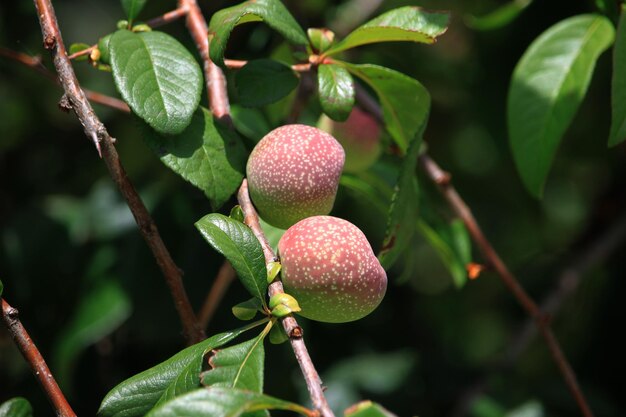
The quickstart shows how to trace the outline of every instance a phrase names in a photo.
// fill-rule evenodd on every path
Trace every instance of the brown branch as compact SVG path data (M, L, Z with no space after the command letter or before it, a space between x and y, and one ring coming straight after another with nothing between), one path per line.
M51 373L44 359L19 319L18 310L9 305L4 299L1 299L2 309L2 320L22 354L30 366L33 373L44 391L59 417L76 417L76 415L63 394Z
M240 69L244 67L249 61L243 60L224 59L224 63L227 68L232 69ZM291 65L291 69L296 72L309 72L312 67L312 63L303 63Z
M564 354L557 339L551 329L548 316L541 309L530 297L522 287L517 279L509 270L485 236L469 208L452 185L449 174L441 169L428 155L424 154L419 159L420 164L427 175L438 187L442 194L456 214L464 223L469 233L484 257L506 286L533 320L536 326L543 337L548 348L578 406L585 417L592 417L593 414L579 385L575 374Z
M335 417L328 404L324 394L321 380L309 355L302 334L302 330L293 316L289 315L281 320L284 329L289 338L291 345L304 377L313 405L320 413L322 417ZM275 255L260 225L258 215L249 197L247 181L248 180L244 179L238 193L238 200L244 213L244 221L252 230L262 246L266 263L274 262L276 259ZM268 292L270 297L280 293L284 293L282 282L277 279L269 286Z
M188 11L187 7L179 7L171 11L167 12L160 16L151 19L146 22L147 25L153 28L162 26L168 24L186 16Z
M229 262L225 260L220 268L207 297L198 315L198 319L203 329L207 328L209 323L213 316L216 309L227 290L230 285L236 277L236 273Z
M44 47L51 51L55 67L58 74L60 83L65 91L66 104L74 111L84 128L85 133L94 143L101 154L112 178L125 198L143 237L151 250L166 280L175 303L176 308L183 326L183 331L186 339L190 344L202 340L205 336L199 324L189 301L182 282L182 273L172 259L159 234L157 227L134 187L128 178L120 160L114 144L114 139L110 136L105 127L96 115L79 84L64 46L54 11L50 0L35 0L36 6L44 40Z

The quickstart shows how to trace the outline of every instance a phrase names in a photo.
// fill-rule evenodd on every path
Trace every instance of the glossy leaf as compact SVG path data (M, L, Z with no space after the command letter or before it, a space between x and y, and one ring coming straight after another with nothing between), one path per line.
M345 121L349 116L354 105L355 99L354 82L351 75L344 67L334 64L323 64L318 67L318 90L320 102L323 112L332 119L338 121Z
M430 95L423 85L416 80L396 71L387 68L369 64L359 65L347 64L348 70L354 75L360 78L370 86L377 93L383 112L383 118L387 129L403 153L407 151L409 144L417 132L426 124L430 108Z
M20 397L16 397L8 400L0 404L0 417L33 417L33 412L32 407L29 402L29 401L24 398Z
M345 417L395 417L395 415L391 413L378 404L370 401L363 401L346 410Z
M257 21L263 21L291 42L297 45L307 45L308 41L305 33L282 3L278 0L249 0L242 3L219 11L212 15L209 25L210 58L219 65L223 63L224 54L228 39L233 29L240 24Z
M581 15L566 19L551 27L532 43L515 68L508 96L508 120L509 138L517 168L526 187L536 198L541 196L544 184L558 147L565 132L572 120L587 90L597 58L613 42L614 30L610 20L598 15Z
M122 6L126 14L127 18L131 21L135 19L139 14L143 8L147 0L121 0Z
M238 417L244 413L262 410L285 410L297 412L304 415L310 415L309 410L297 404L281 400L262 394L244 390L215 387L196 390L176 398L151 411L145 417L204 417L208 416L215 417Z
M513 21L531 4L533 0L513 0L482 16L467 16L465 20L468 26L476 30L487 31L501 28L507 25Z
M204 192L214 209L218 208L231 197L240 185L244 175L247 153L238 135L222 125L215 123L211 114L207 109L200 107L194 114L190 124L183 132L173 137L161 135L148 128L143 129L144 138L149 147L157 154L163 163L183 178Z
M258 298L252 298L248 300L238 304L232 307L232 312L235 317L241 320L251 320L262 310L263 306Z
M450 15L446 12L432 12L413 6L407 6L388 11L359 27L339 42L326 51L325 55L330 55L359 46L367 44L394 41L406 41L430 44L434 43L437 37L443 34L447 29Z
M614 146L622 142L626 139L626 6L623 6L618 26L613 54L613 64L612 83L611 100L612 118L608 146Z
M192 116L198 107L203 80L201 69L195 59L187 49L170 35L157 31L134 33L127 30L119 30L111 38L109 43L111 67L117 88L134 113L143 119L158 132L165 134L179 134L189 125Z
M274 60L268 59L257 60L249 61L245 66L235 73L234 81L239 103L243 106L250 107L258 107L273 103L288 95L293 90L297 87L299 80L293 70L288 66Z
M253 327L257 323L229 332L221 333L185 349L163 362L147 370L133 376L119 384L108 393L102 402L98 413L98 417L141 417L155 406L162 396L170 397L174 392L186 392L200 385L200 375L204 355L210 350L226 344L245 331Z
M210 245L228 259L238 275L245 288L265 306L265 300L267 289L266 270L263 251L259 242L250 228L245 224L217 213L213 213L202 217L195 225Z

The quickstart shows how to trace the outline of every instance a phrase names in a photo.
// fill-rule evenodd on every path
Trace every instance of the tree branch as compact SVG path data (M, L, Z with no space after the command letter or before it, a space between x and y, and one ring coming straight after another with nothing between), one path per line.
M281 320L284 329L289 338L293 350L302 372L314 407L320 412L322 417L335 417L328 404L324 394L321 380L308 353L305 343L302 336L302 330L293 316L289 315ZM260 225L258 215L249 197L247 181L245 178L238 192L238 200L244 213L244 221L251 229L261 244L267 264L277 259ZM280 293L284 293L282 282L277 279L270 284L268 291L270 297Z
M63 394L51 373L44 359L19 319L18 310L9 305L4 299L1 299L2 309L2 320L22 354L30 366L33 373L56 411L57 416L62 417L76 417L76 415Z
M204 333L199 324L189 301L182 282L182 273L171 257L161 238L156 225L128 177L121 163L112 138L93 110L78 82L64 46L54 11L50 0L35 0L36 6L44 40L44 47L51 51L55 67L64 90L66 100L62 100L74 111L84 128L85 133L94 143L105 162L111 177L126 200L144 239L151 250L166 280L175 303L176 308L183 326L183 330L186 340L190 343L198 342L204 338Z

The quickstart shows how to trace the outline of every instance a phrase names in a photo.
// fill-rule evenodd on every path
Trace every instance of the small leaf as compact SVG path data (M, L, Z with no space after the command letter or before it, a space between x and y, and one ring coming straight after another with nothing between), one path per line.
M372 403L371 401L362 401L346 410L344 416L347 417L397 417L385 409L380 405L376 403Z
M243 223L245 218L245 215L240 205L235 205L231 210L229 217L232 219Z
M149 147L157 154L163 163L183 178L198 188L202 190L209 200L213 209L217 209L225 203L238 188L244 176L247 153L238 135L213 120L211 113L206 109L201 107L195 113L188 127L181 133L175 136L163 136L151 129L147 128L142 129L144 138Z
M269 335L269 339L270 343L278 345L283 343L290 339L289 338L286 333L284 329L280 323L278 323L271 328Z
M521 58L514 71L508 97L508 119L509 139L517 168L526 187L536 198L542 195L544 184L558 147L565 132L572 120L587 90L597 58L614 40L614 30L610 21L605 17L589 14L571 17L560 22L548 29L533 42Z
M216 12L212 17L209 24L209 47L211 60L219 64L223 64L223 58L228 39L234 27L240 24L257 21L263 21L282 35L293 44L306 46L308 42L306 35L302 29L282 3L278 0L249 0L239 4Z
M249 61L245 66L235 73L234 81L237 92L237 96L241 105L248 107L260 107L277 101L286 96L297 87L299 80L293 70L288 66L274 60L268 59L262 59Z
M437 37L446 32L449 22L449 14L445 12L432 12L413 6L407 6L388 11L354 30L345 38L326 51L325 55L330 55L359 46L367 44L394 41L406 41L430 44L434 43Z
M187 392L200 385L200 373L202 365L202 360L206 352L226 344L245 331L260 323L254 323L245 327L229 332L221 333L183 350L167 360L120 383L107 394L102 403L98 412L98 417L138 417L142 416L152 409L162 396L173 397L175 393Z
M134 20L139 14L143 8L147 0L121 0L122 6L124 10L129 21Z
M69 54L71 55L82 51L91 48L91 46L85 43L74 43L70 45L69 50ZM74 59L76 62L85 61L88 59L88 55L82 55L78 57Z
M608 146L614 146L622 142L626 139L626 6L623 5L621 14L618 26L613 54L613 66L611 100L612 118Z
M252 295L260 300L264 307L267 289L266 270L263 251L259 242L250 228L242 223L217 213L213 213L202 217L195 225L210 245L228 259L246 288Z
M234 316L240 320L244 320L245 321L253 319L259 311L263 311L263 306L258 298L252 298L244 302L238 304L232 307L232 312Z
M426 125L430 108L430 96L427 90L418 81L403 74L387 68L368 64L360 65L346 64L349 71L367 83L377 94L383 110L383 118L387 129L403 153L407 151L409 144L417 132Z
M127 30L119 30L111 38L109 44L111 65L116 86L123 98L135 113L160 133L169 134L181 133L189 124L199 102L202 89L202 73L198 64L189 51L175 39L169 35L157 31L134 33Z
M326 28L308 28L307 33L310 43L313 48L314 52L319 54L324 52L330 48L334 43L335 37L335 33L330 30Z
M33 417L33 412L32 407L29 402L29 401L24 398L20 397L16 397L3 402L0 406L0 417Z
M355 97L354 82L351 75L344 67L334 64L323 64L318 67L318 89L321 107L325 114L335 121L345 121L348 117L354 105Z
M244 390L215 387L211 387L196 390L176 398L151 411L145 417L178 417L182 416L189 417L237 417L248 412L263 410L285 410L297 412L306 416L311 416L312 412L297 404L284 401L262 394Z
M278 261L274 261L266 264L267 274L267 280L268 284L271 284L276 278L281 270L282 266L280 262Z
M487 14L482 16L466 16L465 20L468 26L473 29L483 31L495 30L504 27L513 21L531 4L533 0L513 0L508 3L498 7L498 8Z

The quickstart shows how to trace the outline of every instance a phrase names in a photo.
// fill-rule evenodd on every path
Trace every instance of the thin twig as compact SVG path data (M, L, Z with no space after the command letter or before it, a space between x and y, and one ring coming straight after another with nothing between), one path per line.
M440 191L450 206L464 223L470 235L487 261L534 322L544 339L549 350L578 406L585 417L592 417L593 414L579 385L575 374L564 354L550 326L550 319L526 292L520 284L518 280L509 270L482 231L471 211L452 185L450 174L442 170L433 159L426 154L419 156L420 165L432 181L438 186Z
M322 417L335 417L328 404L324 394L321 380L309 355L302 334L302 330L293 316L289 315L281 320L286 333L289 337L291 345L302 372L314 407L320 412ZM249 197L247 181L244 179L238 193L238 200L244 213L244 221L251 229L261 244L266 262L269 263L275 261L276 257L260 225L257 213ZM269 293L270 297L280 293L284 293L282 282L277 279L269 286Z
M236 272L228 261L225 260L219 270L217 275L214 280L213 284L198 315L199 322L203 329L206 329L227 289L236 277Z
M188 11L186 7L179 7L171 11L167 12L160 16L151 19L146 22L147 25L153 28L162 26L168 24L177 20L183 17L185 17Z
M18 310L9 305L4 299L1 299L2 309L2 320L22 354L30 366L33 373L44 391L59 417L76 417L76 415L63 394L51 373L44 359L19 319Z
M224 59L224 63L227 68L232 69L240 69L244 67L249 61L244 60ZM312 63L302 63L296 64L291 65L291 69L296 72L309 72L312 67Z
M183 327L183 331L186 339L190 344L204 339L204 333L198 322L187 296L182 281L182 272L176 265L171 257L160 236L156 225L128 177L121 163L112 138L96 115L79 84L64 46L54 10L50 0L35 0L36 6L44 40L44 47L51 51L55 67L61 84L65 92L64 102L74 111L84 128L86 136L92 140L101 154L112 178L127 202L141 233L152 252L167 282Z

